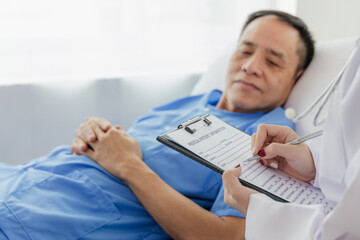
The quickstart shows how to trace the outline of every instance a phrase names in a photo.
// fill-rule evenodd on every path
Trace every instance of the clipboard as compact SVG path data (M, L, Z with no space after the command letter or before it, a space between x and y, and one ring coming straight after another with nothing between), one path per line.
M238 163L233 161L241 161L242 171L239 181L245 186L265 194L274 200L281 202L291 202L306 205L319 204L323 205L325 215L335 207L335 203L328 201L320 189L315 187L309 183L298 180L292 177L283 171L262 165L256 161L247 161L248 157L252 156L251 149L251 136L210 114L192 119L181 124L175 129L157 137L158 141L205 166L221 174L227 169L235 167ZM209 151L216 152L215 157L206 153ZM209 145L205 144L209 140ZM232 136L241 136L235 138ZM246 154L244 156L243 150Z
M184 131L188 134L193 134L198 131L202 128L206 128L212 124L212 121L208 117L213 116L208 114L200 117L197 117L179 125L176 129L164 134L157 137L156 140L165 145L192 159L218 173L223 174L225 169L207 160L173 140L170 136L172 132L173 133L177 131ZM245 186L253 189L257 191L265 194L274 200L281 202L288 202L288 201L272 193L267 191L264 189L253 184L252 183L241 178L238 180ZM247 135L250 139L250 135L224 122L222 123L226 124L229 128L230 126L234 131L238 131ZM200 122L204 123L199 127L193 127L193 125Z

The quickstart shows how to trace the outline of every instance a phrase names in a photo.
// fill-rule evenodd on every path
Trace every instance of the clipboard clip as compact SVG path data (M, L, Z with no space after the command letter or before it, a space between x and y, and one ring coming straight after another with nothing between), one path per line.
M197 117L193 119L189 120L188 121L184 123L179 125L178 128L178 129L182 129L183 128L188 132L191 134L195 133L196 131L205 126L209 126L212 122L205 117L209 116L208 115L201 117ZM197 128L198 129L192 128L189 127L189 126L195 123L200 122L198 121L203 121L203 125L202 126Z

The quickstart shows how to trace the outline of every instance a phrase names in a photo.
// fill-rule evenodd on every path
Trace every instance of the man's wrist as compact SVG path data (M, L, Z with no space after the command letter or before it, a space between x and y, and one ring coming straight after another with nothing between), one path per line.
M147 173L152 172L153 174L153 171L140 159L136 157L135 156L132 160L122 164L120 165L118 170L117 177L118 177L128 184L139 178L139 176L141 176Z

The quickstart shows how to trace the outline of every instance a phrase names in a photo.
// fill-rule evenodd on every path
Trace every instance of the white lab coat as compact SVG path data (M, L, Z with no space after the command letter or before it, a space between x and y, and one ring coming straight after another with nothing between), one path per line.
M324 129L323 137L312 140L313 144L309 145L313 153L317 174L314 184L319 186L327 198L337 203L333 211L327 215L323 214L322 206L318 205L308 206L275 202L263 194L253 194L250 199L246 222L246 240L265 239L287 240L296 239L306 240L317 239L329 240L336 239L346 240L360 239L360 48L358 39L357 48L332 98L330 107Z

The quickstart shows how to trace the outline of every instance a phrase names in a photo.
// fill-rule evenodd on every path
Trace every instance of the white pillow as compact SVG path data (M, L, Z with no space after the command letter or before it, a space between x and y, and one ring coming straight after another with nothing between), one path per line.
M339 39L325 42L319 42L316 46L315 54L312 62L292 90L290 95L285 105L285 108L290 107L294 109L297 115L307 108L321 93L336 76L343 67L355 46L355 39ZM322 128L324 126L315 127L313 124L314 117L318 109L318 104L307 116L299 120L295 125L296 132L301 136ZM326 106L324 109L324 113L328 112ZM322 114L319 120L326 115Z
M201 78L194 87L190 95L195 95L205 93L214 89L224 90L225 86L225 79L230 58L234 51L235 50L237 41L232 41L225 49L213 62L209 67L207 71L203 74Z
M340 39L317 43L315 53L313 60L301 78L294 87L285 105L285 108L291 107L295 110L296 115L302 112L307 106L313 102L316 98L328 84L337 74L345 63L355 45L355 38L349 39ZM231 56L236 46L237 41L233 41L216 60L212 63L207 71L203 75L192 91L192 95L204 93L214 89L218 89L223 90L225 86L225 80L228 64ZM300 120L295 125L295 129L298 133L300 135L306 134L317 129L312 124L315 113L313 110L311 114Z

